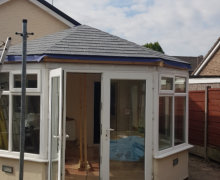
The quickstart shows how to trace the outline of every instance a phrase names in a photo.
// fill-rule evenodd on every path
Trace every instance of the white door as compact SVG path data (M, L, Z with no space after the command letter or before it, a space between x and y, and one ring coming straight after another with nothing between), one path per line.
M63 72L61 68L57 69L55 69L50 71L49 76L49 125L50 129L49 140L49 180L61 180L62 168L62 141L63 143L62 138L63 138L62 133L62 120L63 90Z
M150 180L152 176L152 109L153 103L152 90L152 76L142 73L103 73L102 82L102 95L101 99L102 103L101 119L102 123L101 148L101 169L100 175L102 180L119 180L123 179L130 180L134 179L145 180Z

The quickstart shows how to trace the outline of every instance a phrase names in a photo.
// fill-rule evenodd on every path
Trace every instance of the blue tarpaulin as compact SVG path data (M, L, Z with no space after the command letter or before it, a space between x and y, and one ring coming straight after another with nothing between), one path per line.
M143 158L144 158L144 138L137 136L127 136L129 137L122 138L115 140L111 140L110 143L110 158L111 160L124 161L138 161Z
M166 65L175 67L187 69L191 69L191 65L187 63L180 62L162 59L160 58L144 58L126 57L107 57L91 56L69 55L57 55L47 54L43 54L41 55L28 55L27 58L27 62L40 62L42 61L44 57L59 59L75 59L80 60L83 62L84 60L99 61L104 61L117 62L115 61L122 62L147 62L145 63L152 62L159 62L161 61L165 63ZM8 55L5 61L12 62L19 62L22 60L22 56L14 55Z

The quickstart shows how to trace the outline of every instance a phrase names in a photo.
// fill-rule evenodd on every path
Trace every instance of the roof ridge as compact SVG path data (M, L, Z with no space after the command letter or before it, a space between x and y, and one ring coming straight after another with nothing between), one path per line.
M52 48L57 45L57 43L61 42L62 40L67 38L67 37L71 35L69 34L68 32L64 37L55 42L52 46L49 47L49 49L47 49L47 51L51 49ZM66 32L70 31L70 33L73 29L74 31L73 32L77 30L80 26L81 26L83 25L79 25L68 29L66 29L60 32L61 33L65 32L63 31L68 31ZM57 34L56 32L55 34Z

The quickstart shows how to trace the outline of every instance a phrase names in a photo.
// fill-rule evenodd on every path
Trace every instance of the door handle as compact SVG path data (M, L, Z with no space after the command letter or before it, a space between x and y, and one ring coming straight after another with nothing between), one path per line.
M69 138L69 136L70 135L66 134L66 138Z
M111 128L107 129L106 128L106 132L105 137L107 141L108 137L110 137L110 132L115 130Z
M53 135L53 138L59 139L60 137L61 136Z

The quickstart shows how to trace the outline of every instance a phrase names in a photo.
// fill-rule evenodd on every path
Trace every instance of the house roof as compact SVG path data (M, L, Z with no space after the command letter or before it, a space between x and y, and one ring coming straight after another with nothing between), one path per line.
M63 12L58 9L57 8L46 1L44 0L28 0L33 3L50 14L56 18L60 20L66 24L71 27L76 25L80 25L81 24ZM10 1L11 0L0 0L0 5L6 3Z
M199 74L202 70L209 62L213 56L218 50L220 47L220 36L208 52L201 63L200 62L199 66L196 66L198 67L194 70L193 75L199 75Z
M191 64L191 67L190 72L193 72L203 59L203 56L173 56L175 57Z
M114 59L124 61L130 60L131 61L139 61L143 62L148 61L162 61L169 65L177 66L176 64L184 66L184 68L189 68L189 63L185 62L174 57L163 54L141 46L118 37L89 26L85 25L79 25L66 30L34 40L28 41L27 55L32 56L36 58L36 54L40 56L45 55L55 56L61 58L70 58L77 57L78 59L83 57L98 58L102 57ZM21 44L13 46L9 49L8 57L8 61L14 61L17 56L21 55Z

